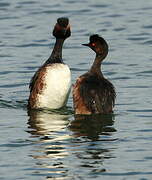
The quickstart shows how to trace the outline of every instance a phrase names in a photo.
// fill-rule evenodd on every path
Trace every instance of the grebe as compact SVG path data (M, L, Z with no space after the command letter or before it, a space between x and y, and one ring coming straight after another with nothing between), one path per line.
M68 38L71 34L71 32L68 18L58 18L55 26L53 32L53 36L55 36L56 40L53 50L50 57L49 58L36 72L31 80L30 85L30 94L28 102L28 107L31 109L42 109L40 108L58 109L66 105L67 100L70 92L71 84L71 73L69 67L65 64L63 63L62 56L62 50L63 44L66 38Z
M76 81L76 82L73 87L73 98L74 110L75 114L105 114L112 113L113 111L113 106L114 108L116 94L115 89L111 82L109 80L105 79L101 71L101 64L103 60L104 60L108 53L108 45L104 39L97 34L93 34L95 35L90 36L90 42L87 44L82 44L82 45L90 47L96 54L95 60L94 60L93 64L88 72L80 76Z

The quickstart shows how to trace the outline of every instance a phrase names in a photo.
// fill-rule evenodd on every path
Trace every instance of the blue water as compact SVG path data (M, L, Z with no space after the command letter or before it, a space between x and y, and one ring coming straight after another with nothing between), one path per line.
M129 1L118 0L114 1L99 0L90 1L58 0L54 1L26 0L18 1L20 0L0 0L0 115L0 180L15 180L19 179L36 180L46 179L57 180L86 180L90 179L105 180L152 180L152 174L152 97L152 21L152 1L135 0ZM109 54L102 66L102 70L105 76L115 85L117 93L117 99L114 114L113 116L74 117L72 106L72 101L71 94L66 108L61 111L41 111L27 112L26 106L29 93L28 85L31 78L37 69L49 56L54 43L54 39L51 33L57 18L64 16L69 17L72 28L72 36L65 42L63 54L65 62L70 66L72 73L72 83L74 83L76 78L88 70L91 65L95 55L92 51L80 44L86 43L90 34L97 33L104 37L107 41L110 47Z

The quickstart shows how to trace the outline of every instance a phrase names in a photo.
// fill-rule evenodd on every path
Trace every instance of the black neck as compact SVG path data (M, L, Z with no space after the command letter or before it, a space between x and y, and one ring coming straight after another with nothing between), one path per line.
M46 62L45 64L54 63L63 63L62 56L62 50L63 44L65 39L56 39L56 41L52 52L50 57L49 58Z
M107 55L108 52L106 51L105 53L101 54L96 54L96 56L92 66L91 67L90 71L91 73L95 73L100 75L103 76L101 70L101 64L103 60L104 60Z

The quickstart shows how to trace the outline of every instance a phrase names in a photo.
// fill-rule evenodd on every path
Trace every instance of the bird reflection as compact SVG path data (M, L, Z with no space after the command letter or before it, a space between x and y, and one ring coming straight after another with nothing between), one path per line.
M68 121L69 115L63 114L60 113L62 112L42 111L35 110L32 110L28 111L29 118L28 123L28 131L36 141L38 143L36 144L41 144L32 156L35 159L39 159L52 158L56 159L57 158L64 158L68 154L65 149L64 141L66 141L69 139L69 135L65 133L63 133L68 123Z
M29 132L33 135L37 135L42 136L42 135L46 137L46 136L51 134L51 133L59 131L65 127L68 122L68 115L64 115L59 113L57 113L50 111L45 111L31 110L29 111L28 112L29 118L28 122L30 131L29 129L28 133Z
M64 177L71 177L71 175L75 177L75 171L79 171L80 167L82 170L75 179L79 179L84 176L84 172L95 174L102 173L106 171L104 167L104 159L113 158L112 152L114 149L111 144L109 147L110 142L115 140L112 135L117 130L113 127L114 121L114 115L77 115L73 116L69 115L65 115L58 112L57 113L41 111L35 111L33 110L28 112L29 117L28 126L29 130L28 131L36 141L34 148L30 154L30 157L33 157L36 161L35 160L36 165L32 171L35 176L42 174L48 179L53 177L55 179L59 178L64 180ZM108 145L101 142L103 141L109 141Z
M73 120L68 127L73 133L73 135L75 139L79 139L79 141L75 142L75 147L77 143L77 149L79 149L75 154L75 155L80 163L80 168L89 169L92 174L102 173L106 171L106 170L103 165L104 163L104 159L108 159L113 158L112 152L115 148L110 148L103 142L110 142L107 144L116 140L113 136L113 132L117 130L113 127L114 123L114 115L111 114L107 115L93 114L95 115L75 115ZM80 143L80 142L84 142L85 143Z
M69 129L74 132L74 136L77 137L87 137L92 140L96 140L98 139L100 135L111 135L111 133L116 131L114 127L111 126L114 124L114 115L111 114L107 115L93 114L95 115L75 115L75 117L73 121L72 120L70 126L69 124Z

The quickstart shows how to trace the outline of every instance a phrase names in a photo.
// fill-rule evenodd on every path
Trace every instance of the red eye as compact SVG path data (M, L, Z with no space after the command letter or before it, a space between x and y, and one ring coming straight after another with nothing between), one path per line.
M95 45L95 43L92 43L93 48Z

